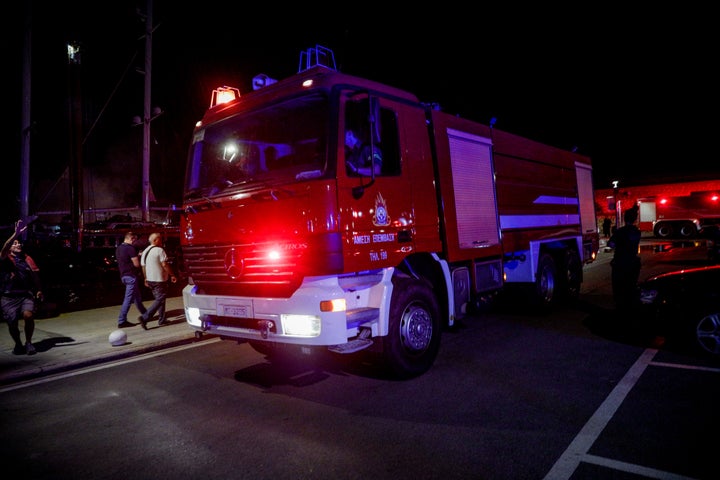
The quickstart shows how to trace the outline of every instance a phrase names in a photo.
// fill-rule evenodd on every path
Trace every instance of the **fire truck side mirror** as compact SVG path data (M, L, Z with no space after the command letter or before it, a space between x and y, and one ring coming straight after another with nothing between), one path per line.
M372 96L369 98L370 110L370 116L369 120L370 124L370 130L372 137L372 141L374 145L382 142L381 136L380 105L378 98Z

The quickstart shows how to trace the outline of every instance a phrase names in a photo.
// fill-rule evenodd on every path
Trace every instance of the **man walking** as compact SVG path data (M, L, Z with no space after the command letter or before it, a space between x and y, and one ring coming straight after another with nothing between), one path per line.
M133 302L141 313L148 311L142 302L142 294L140 289L140 285L141 268L137 250L134 244L138 236L132 232L126 232L123 243L116 248L116 257L120 273L121 280L125 287L125 295L118 318L118 328L125 328L137 325L128 321L127 316L130 308Z
M149 245L143 252L141 258L141 264L145 278L145 285L151 289L154 298L154 302L147 311L138 317L138 320L146 331L147 329L147 322L151 320L156 313L158 314L158 325L162 326L167 323L166 314L166 301L168 290L168 279L173 283L177 283L177 278L174 274L168 262L167 254L163 246L163 236L159 233L152 233L149 237Z

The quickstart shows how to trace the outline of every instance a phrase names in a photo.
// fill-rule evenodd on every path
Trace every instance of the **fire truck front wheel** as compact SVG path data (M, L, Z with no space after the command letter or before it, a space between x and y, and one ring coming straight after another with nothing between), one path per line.
M423 280L403 278L395 278L389 320L389 333L383 340L383 358L385 365L395 377L405 379L415 377L427 371L433 364L439 350L441 335L441 318L437 300L431 287Z

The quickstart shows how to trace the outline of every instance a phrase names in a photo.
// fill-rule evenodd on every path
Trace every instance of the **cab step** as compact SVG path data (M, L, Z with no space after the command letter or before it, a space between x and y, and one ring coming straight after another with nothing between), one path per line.
M371 333L369 329L362 329L357 338L350 340L346 343L328 346L329 351L341 354L347 354L354 353L369 347L373 344L373 339L368 338Z

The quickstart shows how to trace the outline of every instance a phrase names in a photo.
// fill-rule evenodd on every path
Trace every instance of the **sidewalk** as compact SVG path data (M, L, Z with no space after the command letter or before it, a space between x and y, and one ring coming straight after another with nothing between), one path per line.
M167 316L170 324L159 328L156 321L149 322L147 332L139 325L124 329L128 337L126 344L114 347L109 342L109 334L117 328L117 316L121 306L115 306L62 313L56 316L37 319L33 341L38 353L34 355L14 355L12 351L14 346L5 322L0 323L0 385L7 385L21 381L132 356L138 354L212 338L206 335L197 341L194 331L186 323L181 296L167 298ZM595 287L583 287L582 296L586 301L604 308L612 308L612 292L609 280L610 272L609 261L612 257L612 249L606 248L606 241L601 239L598 259L586 272L586 280L597 276ZM696 248L682 248L677 250L672 264L660 264L654 268L643 267L641 278L655 273L676 269L686 260L701 265L706 255L704 243ZM652 255L659 245L672 243L643 238L641 242L641 256ZM127 318L135 324L138 313L133 305Z
M108 338L111 332L117 329L117 317L120 306L62 313L54 317L36 319L33 343L38 351L33 356L12 354L14 343L7 331L7 325L4 321L0 325L0 385L6 385L29 379L122 358L160 349L197 341L193 330L187 325L183 310L182 297L167 298L167 316L169 324L159 328L156 321L148 322L148 330L143 330L139 323L134 327L122 329L127 333L127 343L120 346L111 346ZM137 323L138 312L133 306L128 317L132 323Z

